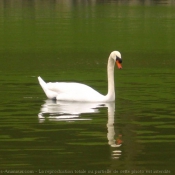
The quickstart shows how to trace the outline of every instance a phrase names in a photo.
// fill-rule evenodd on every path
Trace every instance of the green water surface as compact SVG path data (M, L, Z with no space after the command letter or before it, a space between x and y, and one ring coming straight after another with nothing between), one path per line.
M52 0L48 1L32 0L5 0L0 2L0 134L0 173L7 173L13 170L31 170L27 173L37 174L42 173L48 174L50 169L56 174L141 174L173 174L174 170L175 154L175 81L174 77L175 73L175 5L173 0L155 1L151 0L145 1L96 1ZM123 65L123 70L115 69L115 77L116 99L115 103L109 104L97 104L93 106L89 104L59 103L48 101L37 80L38 75L47 81L72 81L84 83L91 86L103 94L107 93L106 67L108 55L114 50L118 50L122 53Z

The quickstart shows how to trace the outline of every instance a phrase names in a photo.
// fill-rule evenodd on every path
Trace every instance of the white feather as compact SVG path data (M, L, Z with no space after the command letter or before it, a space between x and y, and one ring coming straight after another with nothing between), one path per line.
M49 99L56 98L57 100L68 101L77 101L96 102L106 102L113 101L115 100L115 96L114 77L114 65L116 60L116 56L120 58L121 58L121 56L120 52L116 51L112 51L110 55L108 61L108 65L107 69L108 73L108 91L107 95L103 95L98 92L92 88L84 84L78 83L57 82L53 83L45 83L43 79L40 77L38 77L39 82L46 95Z

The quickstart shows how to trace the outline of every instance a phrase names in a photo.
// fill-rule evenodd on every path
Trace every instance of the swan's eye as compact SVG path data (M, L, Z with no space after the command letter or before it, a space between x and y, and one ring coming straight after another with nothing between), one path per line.
M119 61L117 62L122 63L122 59L118 57L116 57L116 61Z

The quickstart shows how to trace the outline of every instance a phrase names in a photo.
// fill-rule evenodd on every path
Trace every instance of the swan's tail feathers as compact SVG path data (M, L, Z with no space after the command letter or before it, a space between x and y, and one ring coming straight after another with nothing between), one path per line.
M48 89L47 84L39 75L38 79L39 83L41 86L46 95L49 99L53 99L56 98L57 94L57 93Z
M47 85L41 77L39 75L38 79L39 83L44 91L47 89Z

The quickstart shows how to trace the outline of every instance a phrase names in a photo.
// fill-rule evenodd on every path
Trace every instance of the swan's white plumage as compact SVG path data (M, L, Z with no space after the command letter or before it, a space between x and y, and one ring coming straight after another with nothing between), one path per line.
M103 102L114 101L115 99L114 80L114 65L116 60L116 56L120 58L121 58L121 54L117 51L113 51L110 55L108 61L108 94L105 96L101 94L92 88L84 84L78 83L57 82L53 83L45 83L43 79L40 77L38 77L39 82L46 95L49 99L56 98L57 100L70 101L77 101L96 102Z
M92 100L91 96L95 97L93 101L97 101L95 99L99 99L103 98L103 95L102 95L96 91L92 88L84 84L78 83L57 82L55 83L46 83L40 78L42 77L38 77L40 84L46 94L48 98L53 99L51 98L56 98L57 100L74 101L92 101Z

